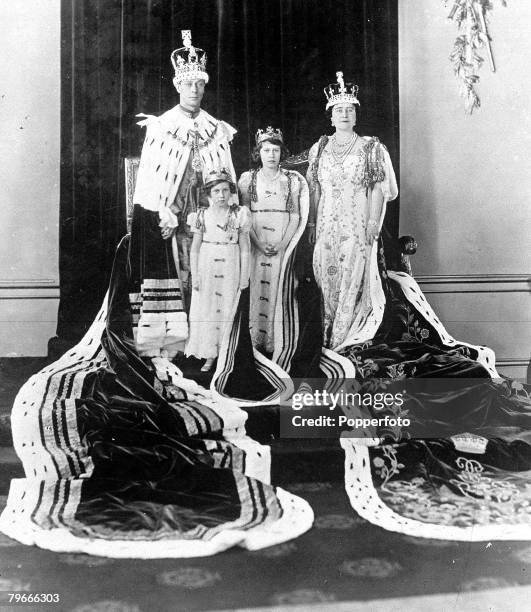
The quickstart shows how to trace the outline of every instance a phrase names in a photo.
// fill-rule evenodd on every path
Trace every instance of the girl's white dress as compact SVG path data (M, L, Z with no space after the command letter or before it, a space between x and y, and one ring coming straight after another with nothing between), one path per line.
M240 256L239 237L241 233L248 233L250 228L250 215L247 207L239 207L233 229L224 230L213 217L211 207L204 212L204 231L196 227L197 213L191 213L188 217L188 223L193 233L202 233L202 242L199 253L198 270L200 281L199 290L193 290L189 318L190 332L185 351L186 355L201 358L217 358L226 326L231 324L234 303L239 295L240 271Z
M273 181L264 180L259 171L256 176L256 189L257 201L252 201L248 192L252 177L251 172L244 172L238 183L243 203L250 207L252 227L258 239L266 243L278 243L284 236L290 220L289 199L292 203L292 214L299 215L299 199L303 177L295 172L283 170ZM268 257L253 245L251 249L250 299L250 332L253 345L271 354L275 348L274 337L275 313L279 291L279 281L284 252L272 257Z

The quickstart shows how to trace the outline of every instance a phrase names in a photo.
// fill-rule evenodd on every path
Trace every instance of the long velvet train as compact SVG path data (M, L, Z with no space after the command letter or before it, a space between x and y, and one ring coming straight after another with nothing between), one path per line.
M91 329L77 346L28 381L17 396L12 417L15 448L24 465L26 477L12 482L7 505L0 519L0 529L10 537L56 551L76 551L115 557L180 557L210 555L234 545L255 549L296 537L312 526L312 510L305 501L269 483L271 458L269 448L246 435L245 426L270 410L274 418L280 396L292 392L294 378L355 379L362 389L412 378L462 379L473 382L450 394L443 388L408 394L404 407L412 422L410 433L382 431L367 441L344 431L338 443L345 449L345 488L355 511L370 521L387 529L423 537L464 540L529 538L530 510L528 480L531 458L529 443L530 400L523 385L498 380L492 350L454 341L431 310L414 279L402 273L386 272L381 255L376 272L384 290L381 323L375 335L338 353L321 347L319 296L311 280L297 284L285 279L283 300L290 313L286 342L294 341L286 369L256 352L251 345L248 328L248 290L241 293L235 303L233 323L227 330L210 391L181 376L175 367L139 358L134 348L131 305L128 296L128 238L118 248L109 294ZM476 448L460 446L458 433L475 434ZM430 436L430 424L436 424L438 436Z
M75 551L114 557L182 557L210 555L234 545L255 549L292 539L311 527L314 514L305 501L269 484L270 450L245 436L246 413L229 399L214 400L209 391L178 375L175 369L163 373L138 357L134 349L131 308L128 297L128 237L118 248L108 296L94 323L81 342L59 360L31 378L20 390L13 409L12 424L15 448L22 461L26 477L12 482L6 507L0 519L0 529L10 537L56 551Z
M521 382L502 379L495 369L495 354L491 349L455 340L442 325L413 278L402 272L387 271L381 245L374 256L372 273L383 288L384 300L374 306L382 311L380 326L376 333L358 344L336 352L316 345L321 341L318 294L311 284L298 290L308 292L304 300L286 291L288 304L298 304L301 324L297 337L298 347L304 346L306 350L296 352L289 372L263 358L253 361L252 348L241 340L246 328L245 303L240 303L231 332L227 337L213 385L216 397L233 396L249 414L249 420L259 419L265 408L246 390L249 379L253 389L267 389L267 402L273 406L285 395L293 378L353 379L360 391L388 391L405 386L408 390L401 413L412 422L407 431L382 428L372 437L347 429L341 432L339 442L345 453L345 485L352 507L366 519L384 528L422 537L471 541L493 539L530 539L531 510L529 484L531 465L531 401L528 389ZM239 376L241 362L246 363L243 377ZM424 379L426 386L410 384Z

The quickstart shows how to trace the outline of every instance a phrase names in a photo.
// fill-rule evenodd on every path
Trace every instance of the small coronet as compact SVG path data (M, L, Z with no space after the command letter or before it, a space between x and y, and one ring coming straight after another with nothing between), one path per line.
M283 143L284 142L282 130L278 129L274 129L272 126L268 126L265 130L261 129L258 129L255 136L256 145L258 145L262 142L268 140L277 140Z

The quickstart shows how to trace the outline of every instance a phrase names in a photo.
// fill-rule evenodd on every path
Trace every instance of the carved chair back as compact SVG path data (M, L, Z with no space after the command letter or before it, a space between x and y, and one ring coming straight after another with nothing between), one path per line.
M126 210L125 209L127 228L127 232L130 233L132 220L133 210L134 205L133 200L137 174L140 160L140 157L127 157L124 159L125 179Z

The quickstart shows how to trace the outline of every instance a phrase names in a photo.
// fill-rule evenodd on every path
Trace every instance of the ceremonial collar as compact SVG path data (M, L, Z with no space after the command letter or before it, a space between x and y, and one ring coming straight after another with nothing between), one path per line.
M201 110L202 109L200 109L196 111L189 111L183 107L179 104L180 105L177 105L178 110L186 117L190 119L194 119L200 114Z
M186 141L190 137L192 133L197 133L201 139L205 141L213 138L214 134L221 128L220 132L230 143L236 131L232 126L222 121L219 121L200 108L195 118L188 117L178 105L159 116L149 115L141 113L136 116L144 118L136 123L141 126L157 125L157 129L179 137Z
M190 113L186 111L177 105L159 117L159 121L162 128L168 132L175 134L180 133L184 139L189 131L198 131L202 137L212 134L216 130L218 122L201 108L193 119Z

